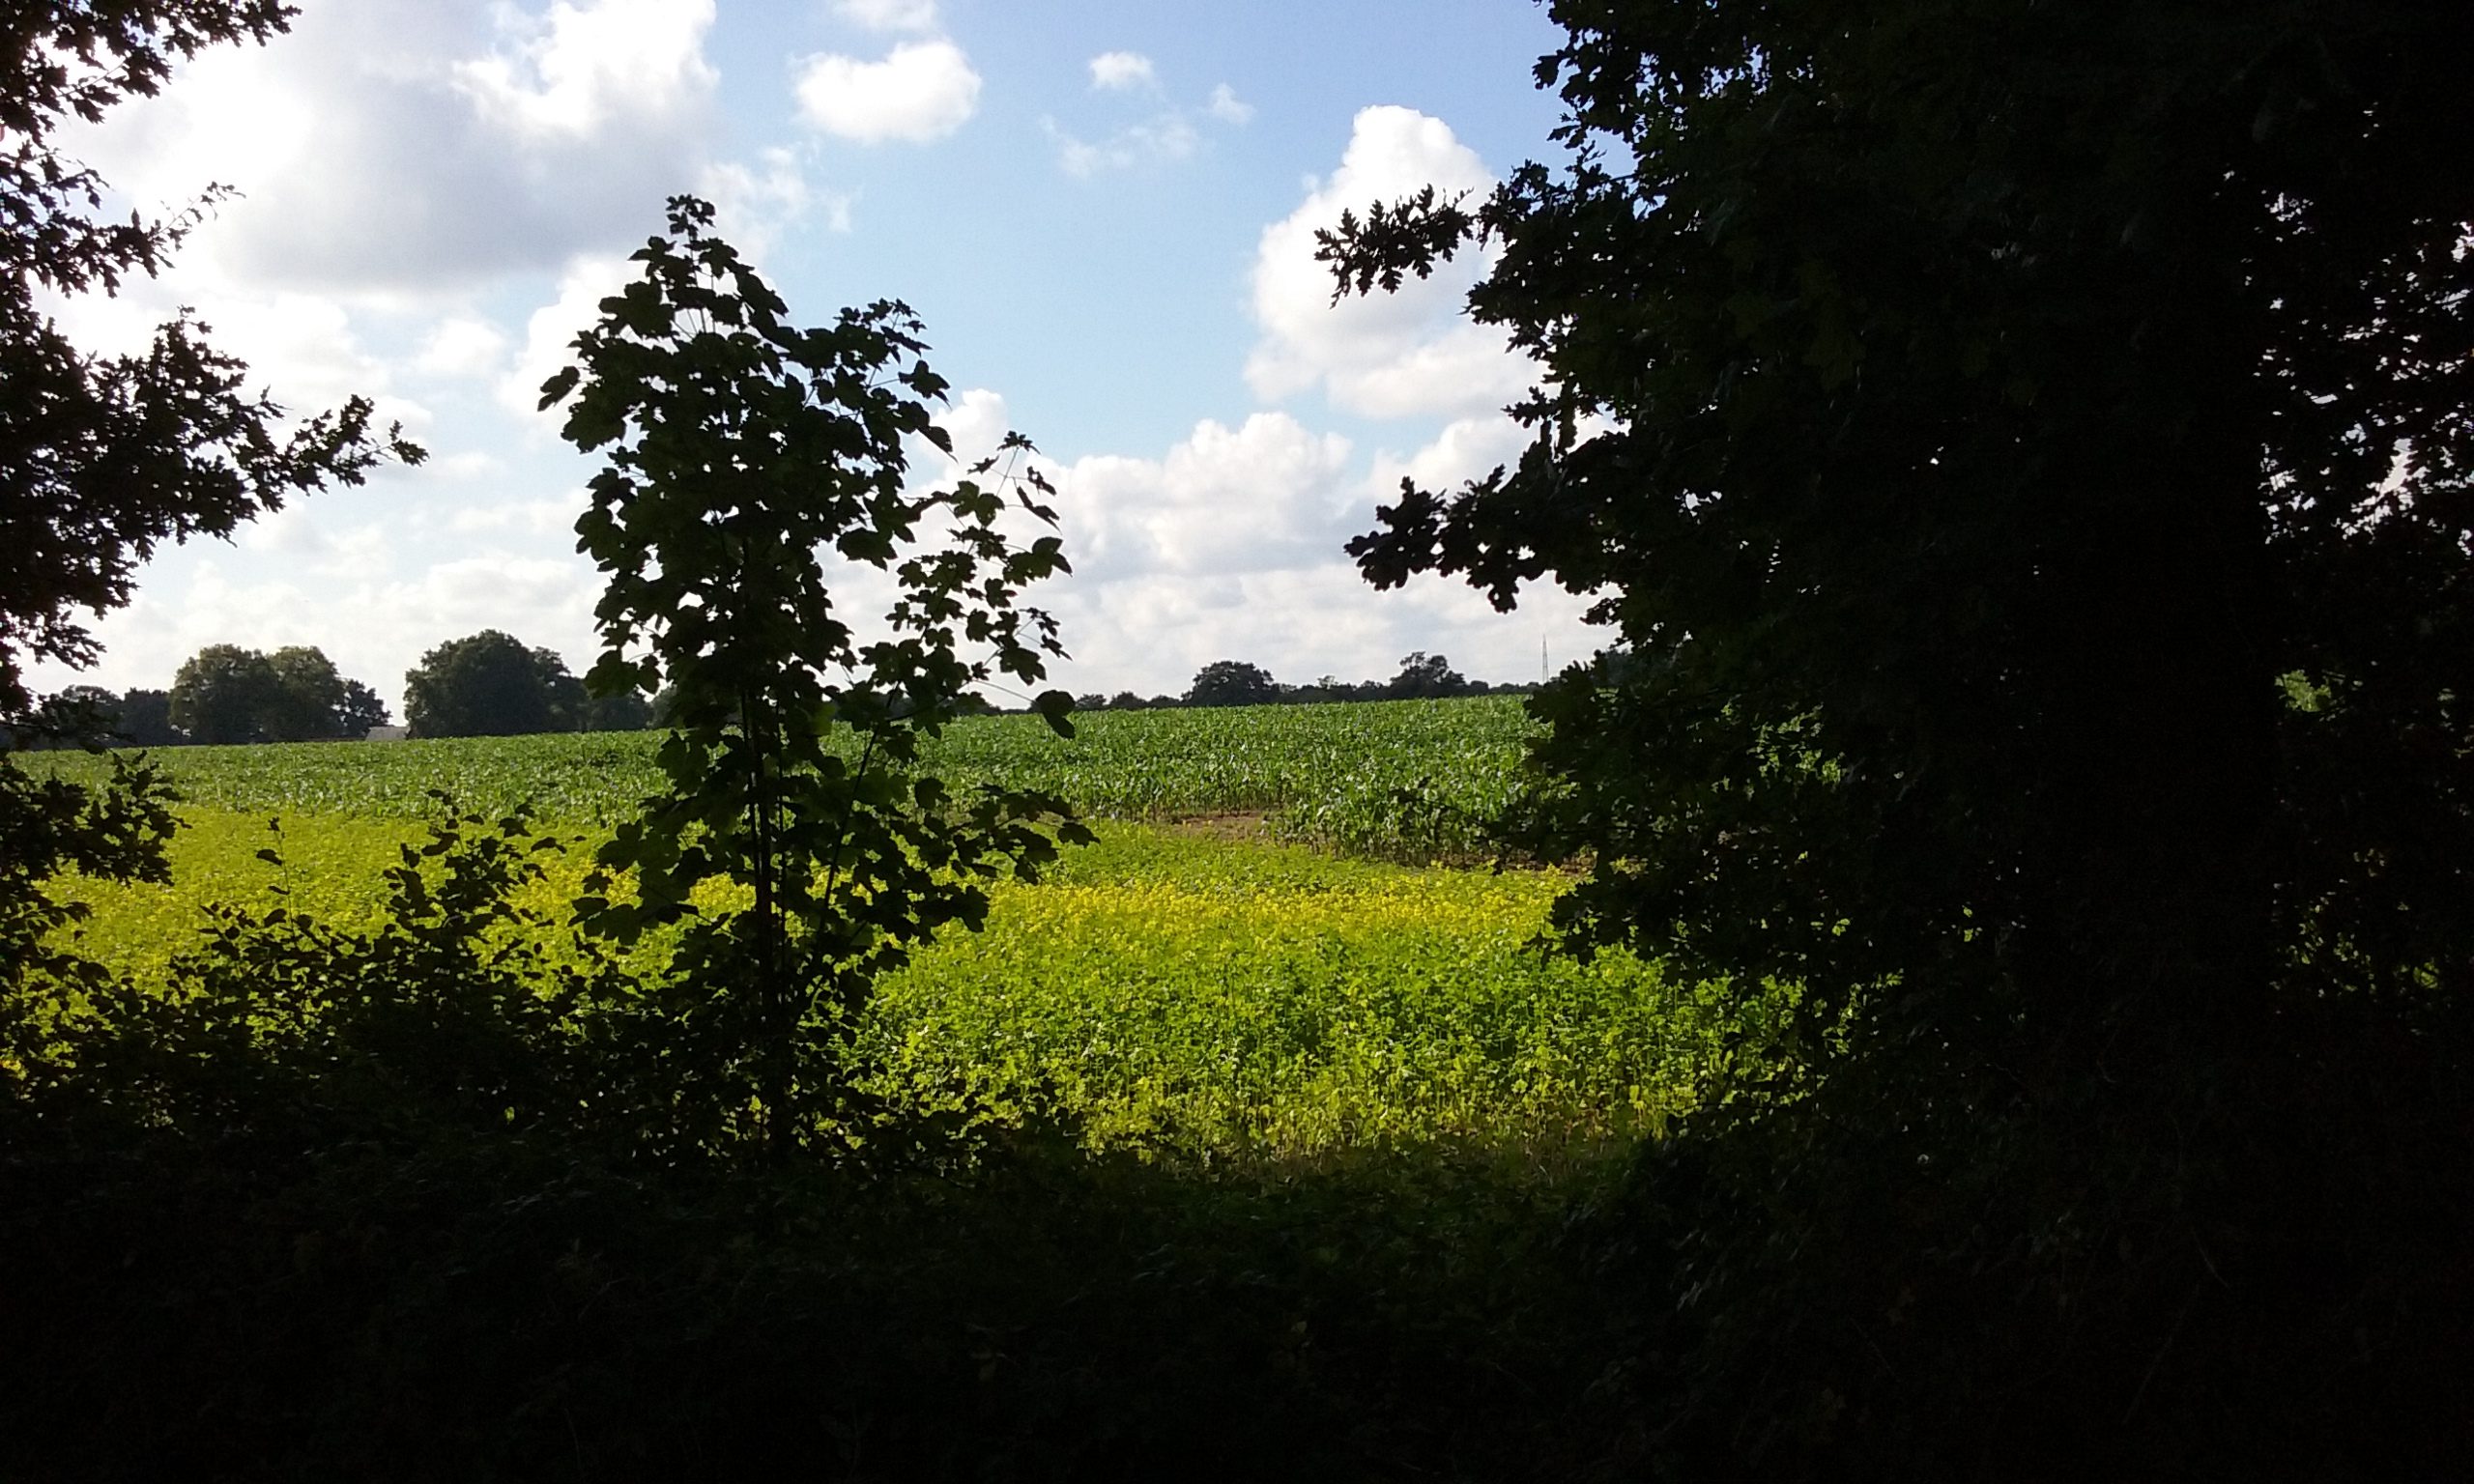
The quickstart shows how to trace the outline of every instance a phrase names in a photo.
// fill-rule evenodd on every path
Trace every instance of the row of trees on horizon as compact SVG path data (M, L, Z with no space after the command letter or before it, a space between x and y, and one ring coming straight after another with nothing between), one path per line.
M168 690L135 688L117 695L98 686L72 686L53 704L83 709L130 745L146 747L361 739L391 722L390 709L367 684L343 676L318 646L290 646L268 653L229 643L209 645L182 664ZM557 652L525 644L502 631L485 630L431 648L405 677L406 728L410 735L435 737L642 729L653 720L652 704L640 695L592 699Z
M363 739L391 723L391 711L370 686L342 675L320 647L296 645L266 652L225 643L207 646L182 665L168 689L133 688L118 694L91 684L67 688L54 704L84 710L130 746L149 747ZM667 695L590 698L561 656L494 629L433 647L406 676L406 734L423 738L639 729L667 724ZM1392 678L1348 682L1327 675L1304 686L1280 682L1261 666L1228 659L1205 665L1180 696L1090 693L1076 700L1079 711L1422 699L1522 692L1526 687L1471 680L1452 668L1447 656L1418 651L1403 658Z
M1453 669L1447 656L1417 651L1401 659L1399 671L1392 678L1348 682L1328 674L1303 686L1280 682L1262 667L1234 660L1219 660L1200 669L1184 695L1142 698L1129 690L1108 696L1094 692L1077 698L1077 711L1157 709L1181 707L1323 703L1441 699L1497 694L1525 694L1531 686L1472 680Z

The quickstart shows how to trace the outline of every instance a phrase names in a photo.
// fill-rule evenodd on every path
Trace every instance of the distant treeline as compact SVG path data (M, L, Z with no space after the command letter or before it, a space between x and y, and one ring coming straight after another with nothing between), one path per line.
M1282 683L1261 667L1228 659L1202 667L1183 696L1159 695L1146 699L1127 690L1110 696L1095 692L1077 698L1078 711L1156 709L1175 707L1324 703L1435 699L1500 694L1524 694L1534 688L1524 684L1495 684L1467 678L1452 668L1447 656L1417 651L1401 659L1399 671L1391 679L1349 682L1328 674L1305 685Z
M119 694L93 685L74 685L49 699L14 745L40 747L63 740L104 734L140 747L360 738L388 721L388 709L369 686L342 675L320 648L291 645L269 653L230 644L209 645L182 665L170 689L134 688Z
M362 739L391 724L390 710L368 685L342 676L319 647L293 646L267 653L231 644L215 644L183 663L168 690L137 688L117 694L97 686L72 686L48 701L37 730L68 739L99 732L140 747ZM561 657L492 629L434 647L405 677L408 735L437 737L640 729L654 722L653 703L640 695L591 699ZM15 738L17 746L43 746L41 734Z
M137 687L118 694L91 685L72 686L49 702L60 736L86 735L81 717L130 746L229 745L261 742L361 739L391 723L390 711L370 687L343 676L316 646L293 646L267 653L229 644L210 645L182 665L169 690ZM666 725L668 694L591 699L561 656L491 629L434 647L406 677L406 735L431 737L628 730ZM1395 700L1525 693L1532 687L1469 679L1452 668L1447 656L1420 651L1406 656L1392 678L1349 682L1328 675L1303 685L1280 682L1260 666L1227 659L1204 666L1182 696L1088 693L1076 700L1079 711ZM25 737L18 745L43 746L41 737Z

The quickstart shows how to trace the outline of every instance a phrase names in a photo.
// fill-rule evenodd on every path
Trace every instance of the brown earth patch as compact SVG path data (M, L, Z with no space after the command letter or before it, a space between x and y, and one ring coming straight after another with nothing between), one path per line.
M1223 841L1257 841L1270 839L1267 812L1225 812L1173 817L1163 821L1164 826L1178 833Z

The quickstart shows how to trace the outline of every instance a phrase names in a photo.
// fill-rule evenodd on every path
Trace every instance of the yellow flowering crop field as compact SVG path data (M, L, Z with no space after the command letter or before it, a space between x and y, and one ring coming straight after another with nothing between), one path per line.
M1738 1012L1720 986L1673 984L1630 955L1604 953L1586 965L1539 942L1562 878L1544 873L1416 869L1337 859L1299 847L1200 839L1136 826L1114 826L1044 883L999 890L985 932L951 935L879 988L876 1048L892 1080L923 1091L960 1086L992 1102L1049 1103L1077 1120L1091 1141L1300 1154L1442 1138L1540 1145L1654 1128L1687 1105L1721 1060Z
M1615 952L1584 963L1544 947L1549 906L1569 878L1557 872L1407 865L1281 842L1250 819L1343 798L1333 777L1362 799L1487 766L1508 788L1525 721L1512 706L1292 707L1366 715L1304 719L1295 755L1279 756L1280 710L1107 715L1082 736L1045 755L1055 786L1102 820L1099 843L1071 852L1039 882L997 885L984 931L951 931L880 985L863 1042L883 1092L899 1103L1065 1120L1095 1146L1288 1156L1442 1140L1549 1148L1654 1130L1691 1102L1774 995L1745 1006L1722 985L1671 983L1654 964ZM287 906L345 928L372 926L397 847L421 837L421 788L448 787L469 807L534 800L562 848L525 901L558 937L594 839L650 781L644 741L631 735L176 751L161 755L187 794L169 887L68 884L93 906L81 951L145 982L198 941L208 901ZM948 776L988 776L1006 748L1030 754L1037 735L1000 719L961 728ZM1200 756L1216 723L1228 756L1137 793L1136 756ZM1249 822L1204 828L1155 821L1184 812L1248 812ZM1458 725L1482 739L1439 744L1431 732ZM1404 738L1379 735L1386 710Z

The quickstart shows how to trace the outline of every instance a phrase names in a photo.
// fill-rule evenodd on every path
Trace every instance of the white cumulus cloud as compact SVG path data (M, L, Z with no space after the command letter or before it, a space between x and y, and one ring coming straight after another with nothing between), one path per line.
M833 53L810 57L801 62L795 89L803 120L821 131L866 145L893 140L922 143L951 135L974 113L983 80L961 48L947 40L899 44L881 61L871 62Z
M486 377L499 370L507 350L507 337L495 325L469 314L454 314L442 321L425 339L414 361L417 370L431 376L457 379Z
M536 531L549 524L545 512L521 507L491 547L474 551L475 530L459 533L456 556L402 561L405 533L400 517L353 523L334 519L312 502L245 528L236 547L211 547L194 554L178 576L157 573L127 607L105 615L97 630L108 646L108 661L92 673L43 674L42 684L84 681L118 689L166 686L182 662L208 644L229 642L266 650L299 643L321 647L346 675L368 683L400 713L401 678L427 648L490 626L588 663L595 651L591 611L600 590L599 577L563 533Z
M1315 231L1336 226L1343 208L1363 214L1373 201L1393 201L1432 184L1440 194L1483 194L1494 183L1483 164L1441 121L1403 107L1378 106L1360 111L1338 171L1312 186L1294 214L1264 229L1252 277L1252 308L1261 333L1245 370L1256 395L1275 401L1321 385L1337 406L1373 416L1473 415L1516 400L1532 381L1533 365L1510 352L1502 333L1471 324L1461 310L1467 290L1484 271L1484 259L1473 252L1393 294L1356 295L1334 303L1331 271L1315 259Z
M1356 494L1347 476L1350 446L1339 435L1313 433L1283 413L1261 413L1233 428L1208 418L1159 460L1108 455L1079 459L1060 479L1068 550L1079 569L1103 576L1136 571L1224 575L1328 560L1345 536L1346 512Z
M103 355L141 354L160 325L191 305L208 343L248 365L248 385L270 388L279 406L302 415L333 407L356 395L371 398L380 428L396 421L417 435L434 420L430 409L396 388L393 361L372 349L363 339L352 310L343 302L317 294L237 284L211 267L203 271L128 282L117 296L89 295L60 300L51 305L64 331L86 352Z
M571 362L570 346L576 335L598 319L600 301L616 294L636 275L632 265L614 256L584 256L570 262L561 278L556 299L529 316L524 345L497 387L498 400L509 411L528 415L535 414L543 381ZM563 422L564 413L555 408L540 415Z
M1092 88L1103 90L1121 90L1156 86L1155 66L1148 56L1130 51L1110 51L1094 56L1088 63Z
M562 497L534 499L503 500L455 510L446 517L446 529L459 534L509 530L537 535L555 535L571 531L590 501L581 491Z
M787 232L815 215L831 233L846 234L851 230L852 194L818 191L810 186L798 157L787 148L762 150L755 164L722 160L705 166L698 192L715 205L718 232L751 261L762 263Z
M1374 500L1389 502L1405 477L1424 489L1448 491L1485 476L1497 468L1513 468L1532 441L1532 432L1507 416L1497 414L1453 420L1431 442L1405 457L1388 450L1376 454L1367 483Z
M1413 650L1446 654L1463 673L1499 682L1536 677L1541 644L1556 667L1595 650L1597 638L1579 621L1589 602L1543 584L1523 588L1516 613L1502 614L1466 584L1427 578L1385 593L1366 584L1343 550L1346 540L1374 527L1373 505L1394 498L1400 477L1446 489L1519 457L1527 432L1499 414L1460 419L1408 453L1379 452L1367 467L1353 457L1349 442L1277 412L1255 414L1237 426L1206 419L1161 456L1087 455L1053 472L1072 575L1035 591L1029 600L1055 613L1073 659L1050 678L1072 692L1180 694L1202 666L1225 658L1262 665L1283 681L1303 684L1329 673L1350 681L1389 677Z
M935 484L943 484L971 466L997 453L1003 438L1012 428L1008 406L1003 395L986 388L968 388L952 397L948 406L936 414L935 421L952 442L952 460L925 445L911 452L913 471Z
M487 449L469 449L448 453L433 448L431 461L424 467L434 471L434 476L451 482L469 484L501 476L506 469L505 461Z
M717 76L701 55L702 38L713 21L713 0L591 0L582 5L557 0L540 18L502 12L505 42L486 56L457 64L451 71L457 85L471 97L483 118L523 137L567 139L590 137L622 114L675 115L709 95Z
M573 252L621 243L651 226L646 205L692 184L717 134L716 72L703 52L715 14L712 0L564 0L490 6L478 0L358 0L357 4L308 7L290 35L272 46L213 48L180 69L160 98L116 112L71 143L133 202L148 210L187 200L210 180L239 188L184 248L175 272L219 271L236 283L360 294L448 297L503 274L553 270Z

